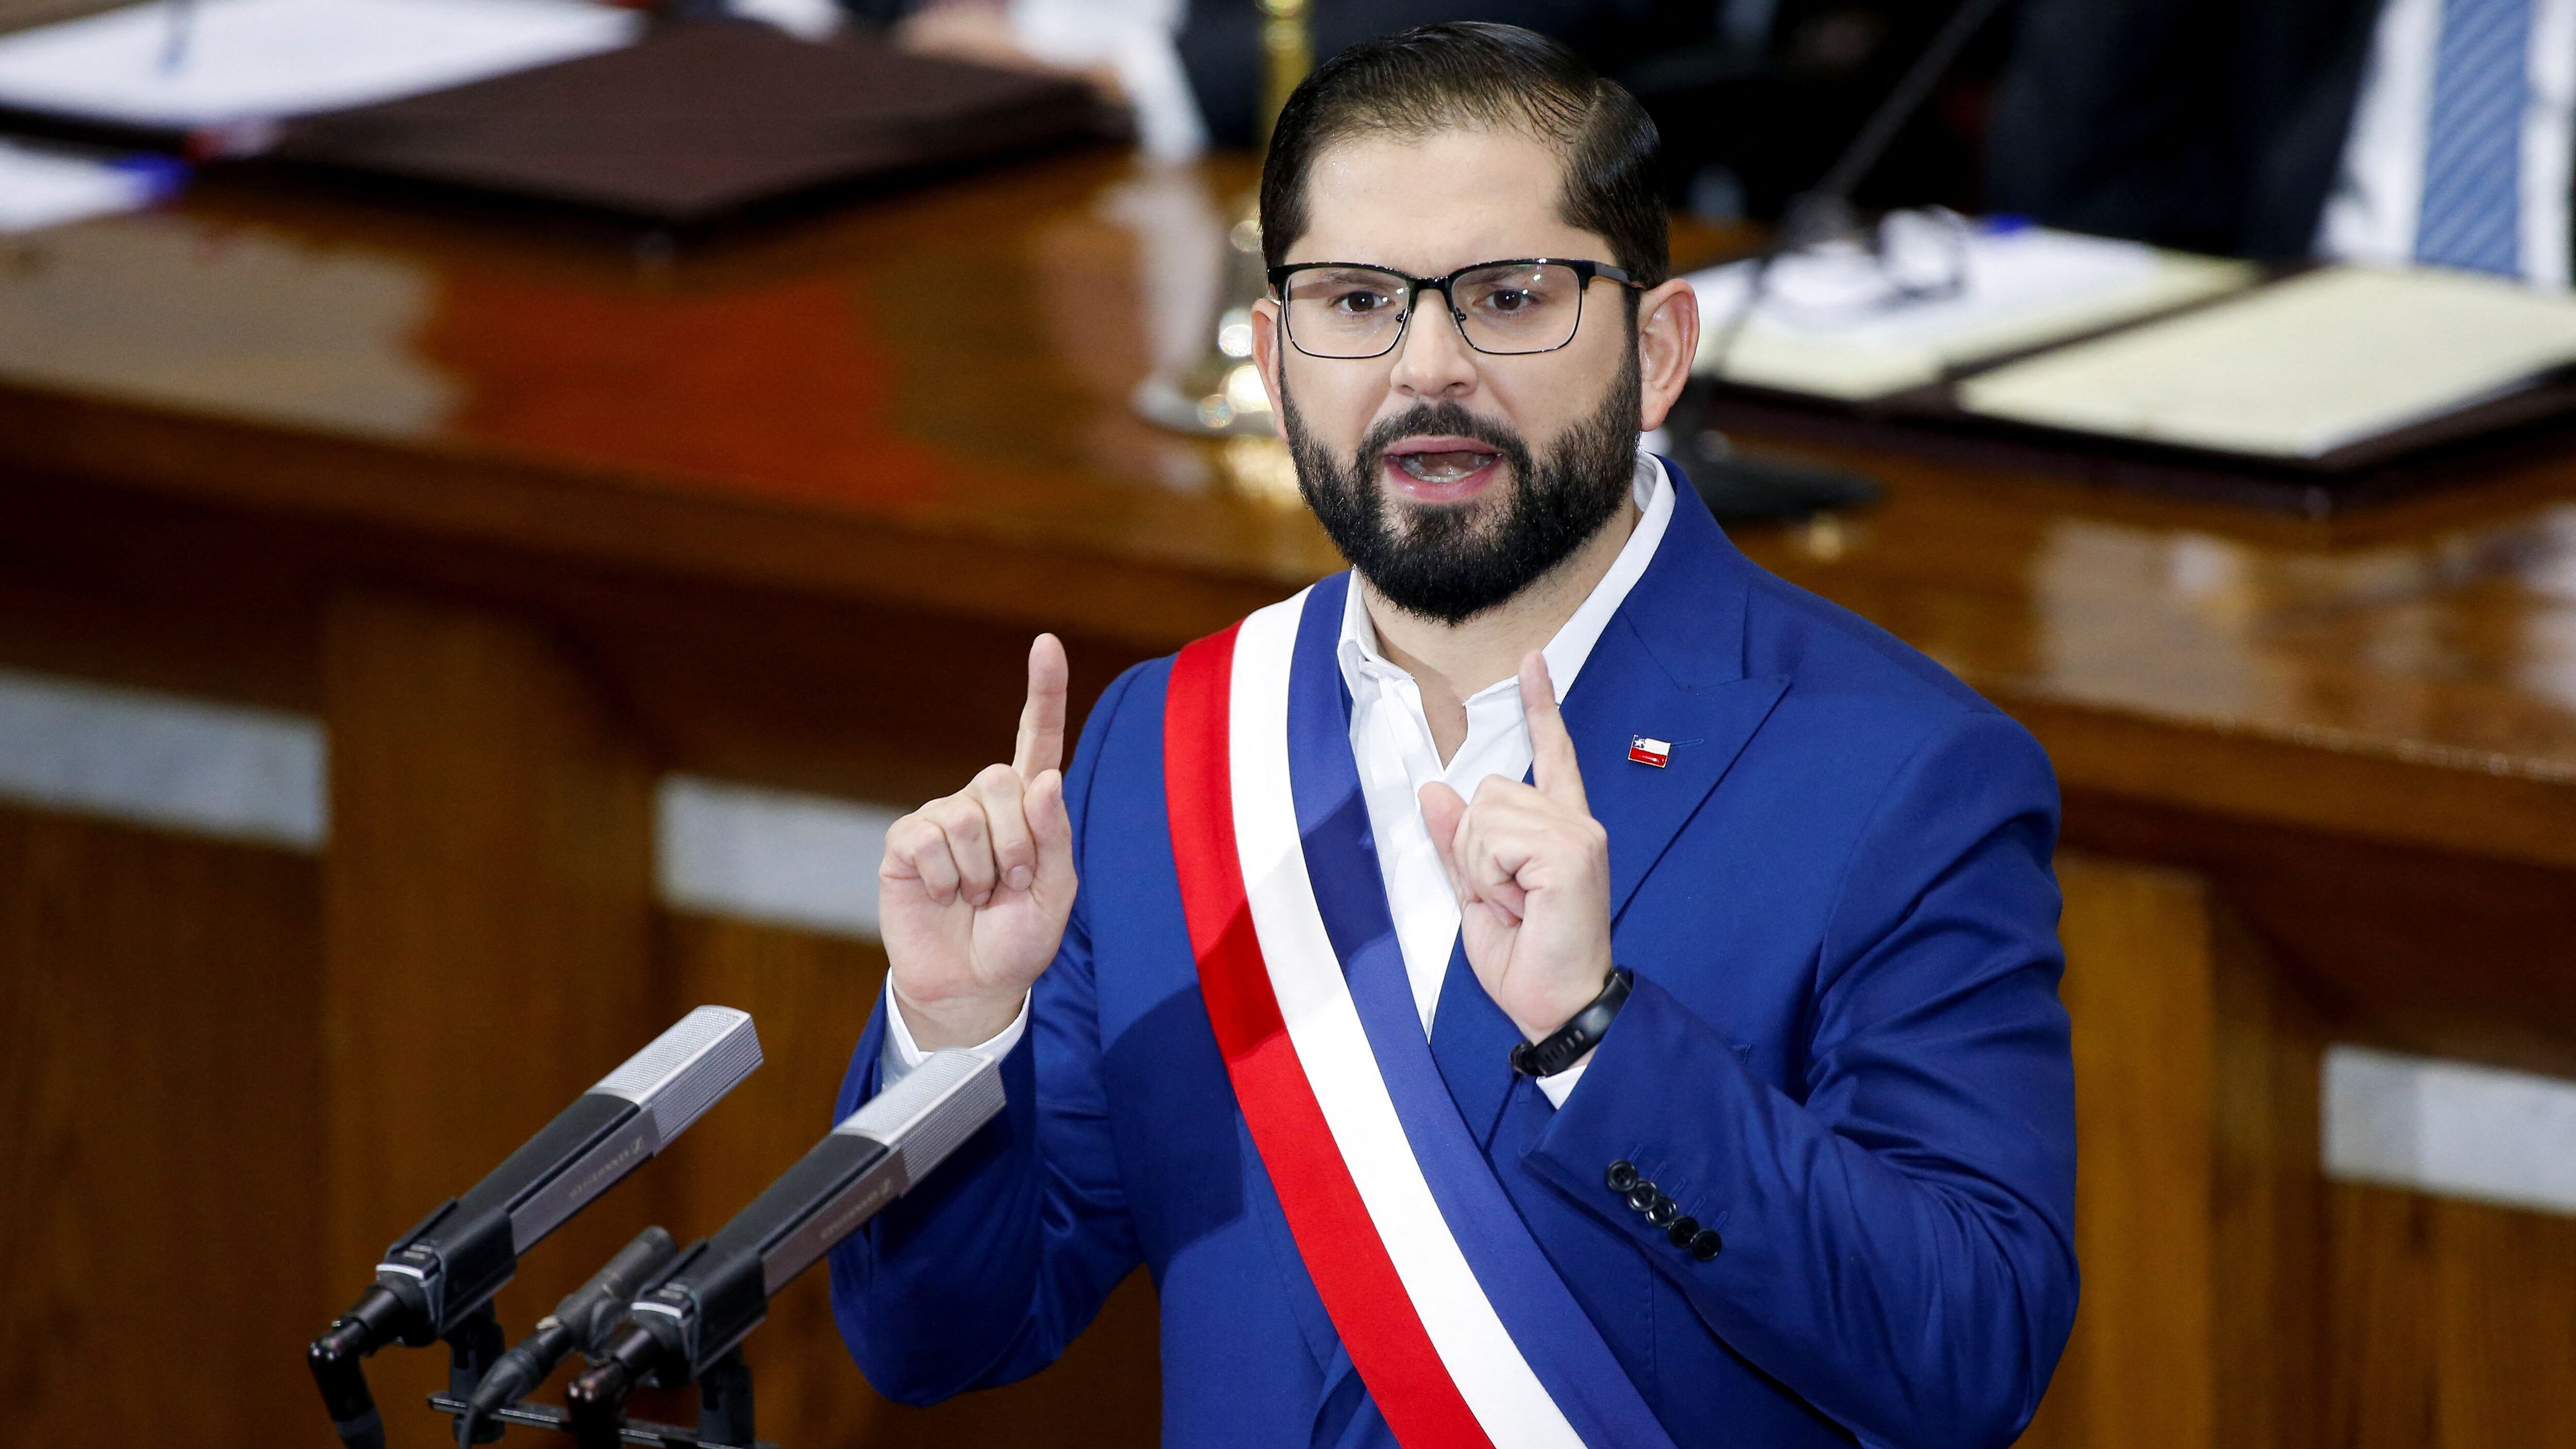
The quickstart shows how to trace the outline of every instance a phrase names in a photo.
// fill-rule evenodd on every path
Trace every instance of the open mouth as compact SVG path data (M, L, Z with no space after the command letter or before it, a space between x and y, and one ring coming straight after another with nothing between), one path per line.
M1391 482L1408 495L1425 502L1452 502L1474 495L1492 478L1504 456L1487 443L1454 436L1403 438L1384 452Z
M1456 450L1433 453L1415 453L1396 455L1396 464L1411 477L1427 483L1455 483L1492 464L1500 455L1487 452Z

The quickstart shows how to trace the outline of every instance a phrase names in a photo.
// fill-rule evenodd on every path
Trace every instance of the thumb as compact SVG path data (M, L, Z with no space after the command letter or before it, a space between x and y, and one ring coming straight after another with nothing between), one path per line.
M1445 872L1456 890L1465 889L1465 879L1455 858L1455 839L1466 808L1463 798L1446 782L1434 781L1421 786L1418 798L1424 813L1426 825Z

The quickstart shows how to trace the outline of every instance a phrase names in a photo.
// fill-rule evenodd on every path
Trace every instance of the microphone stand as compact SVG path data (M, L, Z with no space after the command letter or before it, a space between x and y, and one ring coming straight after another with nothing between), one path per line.
M366 1379L362 1353L349 1351L353 1338L337 1325L314 1344L307 1357L341 1441L354 1449L383 1449L386 1441L379 1412ZM455 1324L443 1337L451 1352L447 1397L457 1401L461 1409L505 1350L505 1338L492 1304L487 1300ZM478 1427L471 1442L488 1444L502 1436L499 1424ZM433 1396L434 1407L442 1396Z
M755 1397L751 1371L738 1347L725 1353L696 1378L700 1413L694 1427L626 1417L622 1392L613 1403L576 1396L572 1409L524 1400L490 1412L489 1434L478 1432L476 1442L489 1442L506 1424L573 1435L577 1449L618 1449L622 1445L644 1445L659 1449L779 1449L778 1444L755 1438ZM430 1407L451 1417L469 1413L469 1395L452 1393L431 1396Z
M565 1391L568 1420L581 1449L611 1449L636 1437L624 1407L637 1384L699 1384L702 1423L688 1443L742 1445L751 1439L752 1386L739 1344L767 1319L771 1297L921 1180L1005 1107L999 1062L968 1050L940 1050L846 1118L713 1236L685 1250L653 1287L633 1301L622 1328Z
M748 1013L707 1005L694 1010L563 1110L464 1195L445 1200L388 1249L369 1288L307 1349L307 1364L345 1449L385 1449L385 1431L363 1371L363 1359L392 1343L419 1349L444 1339L450 1346L450 1394L468 1402L507 1347L491 1305L495 1294L514 1278L522 1249L531 1247L666 1146L761 1063L757 1037ZM486 1439L468 1422L469 1441Z
M1719 377L1743 330L1766 295L1771 270L1781 255L1854 230L1851 197L1964 49L2007 0L1963 0L1923 52L1905 72L1814 188L1791 198L1771 239L1754 257L1745 293L1713 340L1709 373ZM1715 429L1697 429L1691 444L1701 469L1692 476L1704 500L1719 519L1756 520L1800 517L1876 501L1883 491L1872 481L1855 474L1808 465L1738 457Z
M444 1339L450 1347L449 1395L470 1399L482 1380L505 1350L506 1340L493 1307L488 1301L459 1324ZM478 1427L473 1436L473 1443L488 1443L501 1438L501 1427L493 1424L486 1429Z

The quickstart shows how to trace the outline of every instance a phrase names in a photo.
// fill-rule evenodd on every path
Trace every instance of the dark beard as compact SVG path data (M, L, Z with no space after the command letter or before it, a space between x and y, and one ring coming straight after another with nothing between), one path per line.
M1298 473L1300 492L1345 559L1390 603L1407 613L1453 626L1503 603L1555 567L1602 528L1631 491L1637 449L1641 391L1638 363L1632 350L1598 410L1568 429L1541 464L1514 430L1472 414L1453 400L1426 403L1371 428L1346 471L1305 428L1282 380L1283 420ZM1381 481L1387 448L1404 438L1441 435L1471 438L1501 455L1513 486L1509 497L1442 506L1391 504Z

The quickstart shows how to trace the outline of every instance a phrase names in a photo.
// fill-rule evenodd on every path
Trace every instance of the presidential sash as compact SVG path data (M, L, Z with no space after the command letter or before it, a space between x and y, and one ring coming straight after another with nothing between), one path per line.
M1213 1029L1261 1159L1276 1188L1299 1252L1362 1381L1404 1449L1588 1445L1670 1449L1671 1441L1512 1205L1439 1075L1405 976L1353 758L1336 654L1348 575L1329 580L1182 650L1171 671L1166 708L1165 763L1170 831L1190 937Z

